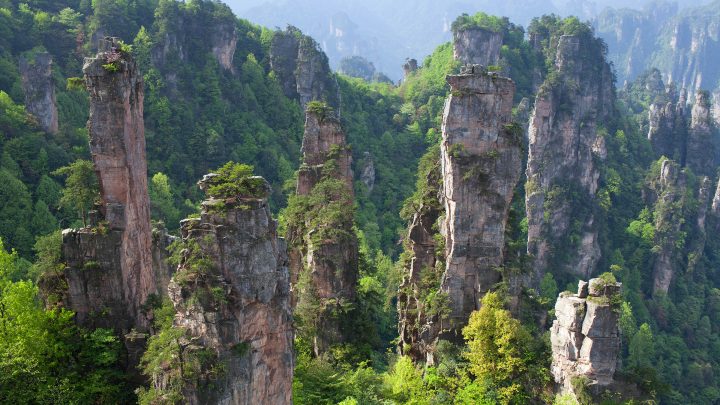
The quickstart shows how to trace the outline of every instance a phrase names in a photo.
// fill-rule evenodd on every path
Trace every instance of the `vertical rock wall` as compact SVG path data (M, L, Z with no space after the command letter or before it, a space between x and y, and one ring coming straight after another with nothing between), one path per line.
M290 253L290 270L294 304L303 307L312 306L315 319L314 351L317 356L323 354L331 344L345 342L348 337L341 329L339 316L332 314L343 312L343 306L354 302L358 273L358 244L353 228L352 210L337 212L350 217L334 218L323 218L316 224L303 224L302 229L288 228L289 238L293 243ZM327 178L341 180L346 186L328 196L326 191L321 191L327 205L338 204L352 204L353 192L352 157L339 121L334 117L332 110L326 106L320 110L307 109L302 149L303 162L298 173L297 196L308 196L312 194L316 186ZM324 237L328 227L333 227L334 237Z
M151 233L143 116L143 85L142 78L131 56L121 51L117 39L106 38L100 42L98 56L86 59L83 69L86 83L90 96L90 117L88 123L91 155L99 181L101 202L100 211L110 235L119 238L119 244L116 248L118 266L102 270L120 273L121 285L109 294L121 294L131 323L142 327L149 326L141 308L150 294L157 292L152 262L152 237ZM104 251L98 251L93 255L85 254L87 260L103 260ZM68 233L65 244L73 244L72 239ZM90 310L101 311L101 306ZM68 246L67 250L75 249Z
M559 40L555 60L556 77L546 80L537 97L529 128L529 155L527 168L526 201L528 224L528 253L534 256L534 269L538 278L552 267L554 271L560 271L583 277L590 275L601 255L593 205L600 175L595 159L602 159L606 153L603 140L598 134L598 123L608 122L612 115L615 97L611 70L602 53L602 48L594 38L563 35Z
M320 49L318 44L311 38L303 34L297 28L290 26L287 30L276 32L271 43L269 56L271 68L277 75L286 96L298 100L304 111L308 102L315 100L324 102L339 112L340 100L340 95L337 82L329 66L328 58Z
M578 377L586 377L592 386L600 387L612 384L620 349L620 338L618 324L619 317L616 307L621 284L597 278L588 282L580 281L578 294L561 293L555 305L555 318L551 330L552 360L551 372L561 392L573 392L573 378Z
M654 188L656 200L654 212L655 228L655 243L658 247L653 268L653 294L668 292L674 273L678 266L676 259L679 253L676 248L676 243L680 235L683 222L683 208L685 204L686 188L686 174L677 163L671 160L663 160L661 167L660 176Z
M488 73L475 64L463 68L460 75L449 75L447 80L451 87L451 94L446 102L442 129L441 158L445 219L441 229L445 235L446 266L440 291L449 295L450 314L443 328L448 328L457 335L461 327L466 324L471 312L478 309L481 297L502 277L497 268L503 263L504 232L513 191L520 177L522 133L520 126L512 123L512 103L515 87L512 80Z
M142 331L148 330L150 323L144 305L150 295L159 292L153 265L143 119L143 86L142 79L131 56L122 52L116 39L107 38L100 42L98 55L85 61L84 69L86 83L90 96L90 118L88 122L91 155L99 181L101 201L97 212L92 215L90 226L80 229L70 229L63 232L63 259L66 263L65 277L69 287L66 305L76 313L76 321L83 326L112 328L124 334L135 328Z
M170 296L176 311L173 327L185 330L182 346L189 352L210 353L210 364L223 364L221 373L200 373L195 383L187 384L182 391L184 404L290 404L294 363L292 347L293 337L285 240L278 237L276 221L272 219L267 200L269 185L261 178L250 178L263 184L259 192L222 199L210 198L203 202L200 218L185 219L181 224L183 249L181 262L169 288ZM200 183L203 190L212 181L213 175L208 175ZM154 384L161 386L168 379L155 375Z
M19 68L23 90L25 95L25 104L27 111L36 118L40 127L45 131L55 135L58 131L58 114L56 102L55 91L52 75L52 56L46 52L40 52L30 56L20 58L19 63Z
M453 47L454 59L464 64L477 64L485 66L494 65L498 65L500 60L500 50L502 46L504 37L502 32L495 32L481 28L456 29L453 33Z
M695 97L695 101L691 111L691 116L687 142L686 164L696 175L709 176L716 176L718 160L718 144L720 140L717 133L711 113L711 106L710 95L704 91L697 91Z

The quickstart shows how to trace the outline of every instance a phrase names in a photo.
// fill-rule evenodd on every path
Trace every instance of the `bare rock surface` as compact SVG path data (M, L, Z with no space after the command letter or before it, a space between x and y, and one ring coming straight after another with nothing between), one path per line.
M53 64L52 55L46 52L40 52L27 56L21 56L19 62L19 68L23 90L25 97L25 104L27 111L35 117L40 127L45 131L55 135L58 131L58 115L54 84L52 77L52 66Z
M620 293L621 284L598 278L589 280L589 297L586 293L587 283L581 280L578 294L561 293L556 302L555 309L556 319L553 323L551 330L552 360L551 372L560 392L573 393L572 380L577 377L587 377L591 386L609 386L614 383L613 378L620 350L620 339L618 325L619 314L614 306L615 299Z

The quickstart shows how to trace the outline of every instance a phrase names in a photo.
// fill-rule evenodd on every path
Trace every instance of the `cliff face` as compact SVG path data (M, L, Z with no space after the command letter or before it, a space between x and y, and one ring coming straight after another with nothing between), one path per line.
M599 36L606 40L611 51L610 57L618 69L619 81L632 80L649 67L658 68L669 81L676 84L680 88L687 88L691 93L702 88L715 89L720 78L720 72L715 56L720 50L720 27L716 18L719 8L717 3L685 8L679 11L676 4L659 2L649 5L641 11L621 10L608 10L602 13L595 22Z
M694 102L689 105L687 93L684 89L678 92L671 83L664 91L657 89L648 89L655 100L650 106L648 117L648 136L656 157L664 156L674 160L683 167L689 167L694 174L714 177L715 169L720 161L720 137L717 131L710 94L704 91L695 92ZM656 69L652 74L645 79L647 87L663 88L662 77Z
M285 31L279 31L274 34L270 49L270 64L272 69L277 75L286 96L298 100L304 111L308 102L316 100L325 102L337 111L340 104L340 97L337 83L329 66L327 57L320 49L318 44L310 37L302 34L297 28L290 27Z
M667 92L661 93L660 98L662 101L651 103L648 115L649 123L648 138L657 157L664 156L684 162L687 136L686 107L684 93L678 98L674 86L668 86Z
M528 223L528 253L534 256L534 269L538 277L551 268L585 278L592 273L601 254L598 239L598 227L595 221L593 202L598 188L599 170L594 159L603 159L606 153L603 140L598 134L597 123L606 122L612 115L615 96L610 67L602 55L602 48L594 38L563 35L559 40L555 60L556 78L547 80L541 88L536 100L529 127L529 155L527 167L526 204Z
M464 29L453 31L453 43L454 59L464 64L477 64L485 66L494 65L498 65L500 58L500 52L503 42L503 32L495 32L480 28Z
M132 58L121 50L116 39L107 38L99 44L100 51L96 57L86 59L84 67L85 79L90 96L90 118L88 123L91 155L99 181L101 201L97 217L88 228L63 231L63 257L67 264L65 275L69 286L67 305L76 313L78 323L92 327L104 326L127 333L131 326L143 331L149 328L148 314L142 309L150 294L158 293L153 264L143 120L143 81ZM114 69L102 66L112 64Z
M695 98L695 102L692 108L691 113L690 127L688 132L686 165L697 175L710 176L715 176L718 163L718 145L720 138L717 133L711 114L711 104L708 92L701 91L697 91Z
M460 75L448 76L447 80L451 87L451 94L446 103L443 119L443 137L441 145L441 162L446 216L442 228L445 237L446 267L442 280L441 291L449 296L450 310L448 327L457 333L466 323L471 312L478 309L480 299L488 289L501 280L496 268L502 264L505 226L514 189L520 177L522 130L512 123L512 103L515 87L512 80L483 72L480 66L464 67Z
M319 356L327 350L331 344L345 342L349 336L344 334L340 326L345 308L354 302L358 273L358 244L353 228L353 178L351 170L351 155L338 120L333 117L330 109L326 105L324 110L307 110L302 150L303 162L298 173L297 198L303 201L302 213L297 213L301 218L288 228L288 237L292 244L290 252L290 273L297 316L301 319L302 329L300 333L312 340L315 354Z
M578 294L561 293L555 305L555 318L551 330L552 360L551 372L560 391L573 393L573 377L587 377L591 386L598 388L612 384L620 349L620 340L618 324L619 315L614 307L619 296L621 284L613 281L596 278L588 282L580 281Z
M19 64L19 68L23 90L25 95L25 104L27 111L37 119L38 123L43 130L52 134L56 134L58 130L58 113L57 109L54 85L52 78L52 56L46 52L41 52L28 57L20 57Z
M250 178L263 186L256 192L222 199L210 198L203 202L200 218L185 219L181 224L183 249L181 261L168 289L175 308L174 328L184 330L181 344L190 359L190 353L207 353L208 360L194 382L182 388L183 403L192 404L290 404L293 372L292 329L286 249L285 243L277 234L277 224L272 218L266 201L270 186L261 178ZM161 390L168 381L168 375L153 376L154 385ZM213 182L213 175L208 175L200 183L203 189ZM223 364L222 373L208 372L217 364ZM167 370L169 376L174 370Z
M180 9L173 13L163 14L165 28L160 33L160 38L152 49L152 61L155 66L163 67L172 62L187 62L194 57L204 57L204 53L211 52L221 67L226 70L233 71L233 62L238 38L235 17L208 15L202 12L195 13L185 9ZM193 37L199 33L207 40L199 42L204 49L197 49L197 43ZM170 82L174 83L174 76L177 72L167 72L170 76Z
M670 160L664 160L661 166L659 179L654 188L656 201L654 214L655 222L655 243L659 248L657 252L653 269L653 293L657 295L658 292L667 293L674 273L678 266L677 261L678 252L676 248L676 243L680 235L683 218L682 208L685 204L686 186L686 174L681 169L678 164Z
M441 251L442 241L435 238L438 234L437 224L444 212L441 202L442 184L439 152L431 157L432 163L428 170L419 174L424 177L425 190L413 216L405 238L405 249L409 256L405 266L405 271L398 293L398 313L399 349L403 355L407 355L418 361L434 362L433 353L435 339L439 332L440 323L438 309L434 306L431 298L436 295L439 286L430 280L438 280L445 268L444 251Z

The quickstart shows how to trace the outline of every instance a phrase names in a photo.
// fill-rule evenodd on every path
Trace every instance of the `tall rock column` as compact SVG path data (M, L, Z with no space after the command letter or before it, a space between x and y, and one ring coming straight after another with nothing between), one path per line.
M561 36L558 42L553 75L541 86L530 121L529 134L529 155L527 167L526 200L528 224L528 253L534 256L534 269L538 280L549 268L585 278L593 272L601 254L598 239L598 226L595 220L594 206L600 173L594 158L602 159L606 153L602 137L598 135L598 123L607 122L612 115L615 95L611 70L602 53L602 44L587 34L582 36Z
M52 56L46 52L42 52L27 56L20 57L19 66L22 85L25 96L25 104L28 112L32 114L37 120L40 127L48 133L55 134L58 132L58 114L56 101L55 90L52 78Z
M655 235L655 242L657 249L653 270L653 294L668 292L674 274L677 267L676 258L679 253L676 247L676 243L681 236L682 226L684 222L683 216L687 184L686 174L675 161L667 159L662 161L659 177L653 186L656 199L654 207Z
M290 257L290 271L296 315L299 320L299 334L312 341L315 354L321 356L332 344L346 342L349 336L340 329L347 308L354 303L358 272L358 243L353 228L354 223L353 198L353 178L351 170L351 155L340 124L327 104L313 102L308 105L302 149L303 162L298 173L298 180L295 201L289 205L289 215L294 217L288 227L288 238L291 244Z
M119 40L108 38L100 42L98 56L86 59L84 67L85 80L90 96L90 118L88 122L91 155L100 184L99 218L94 219L91 227L63 231L63 256L67 266L65 273L69 287L68 303L80 323L92 327L107 327L126 332L132 328L147 329L150 325L143 307L150 295L158 292L153 265L152 246L143 118L143 83L132 57L121 49Z
M285 241L278 237L276 221L272 219L267 200L271 188L262 177L248 176L231 180L219 174L209 174L199 184L209 197L202 204L200 218L189 218L181 222L182 244L180 264L168 288L176 312L171 332L176 334L180 357L163 364L164 369L152 377L153 387L161 396L177 389L185 404L229 404L240 405L263 404L290 404L294 363L292 317ZM218 194L212 189L219 185L233 192Z
M696 175L711 176L715 176L717 168L718 158L718 143L720 140L716 131L713 119L711 113L711 106L710 97L708 93L704 91L697 91L695 101L691 111L691 119L687 142L686 164Z
M442 326L456 336L468 320L471 312L478 309L482 296L502 278L498 268L503 261L504 233L513 192L521 173L522 128L512 122L512 104L515 88L513 80L491 74L476 65L468 65L461 70L461 74L448 76L447 80L451 87L451 94L446 101L442 128L441 159L445 218L442 228L445 238L446 266L441 285L441 291L449 296L449 316Z

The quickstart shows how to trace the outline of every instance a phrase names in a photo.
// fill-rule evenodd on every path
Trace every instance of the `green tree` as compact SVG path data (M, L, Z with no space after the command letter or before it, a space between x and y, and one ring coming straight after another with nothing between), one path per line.
M87 224L86 217L88 211L98 197L98 186L97 179L92 162L83 159L79 159L74 162L53 172L54 175L61 175L67 177L60 201L60 205L68 209L78 212L85 227Z
M149 193L151 204L151 212L153 218L163 220L170 230L177 228L180 215L180 210L174 206L174 197L168 176L161 172L159 172L152 176L149 186Z
M470 372L478 379L490 381L497 391L499 401L504 404L524 402L534 397L532 391L541 392L548 380L548 372L544 365L545 359L535 355L534 339L525 327L505 308L501 295L497 292L489 292L483 297L480 310L472 312L467 326L462 330L469 349L465 356L468 360Z
M643 323L636 334L631 339L629 347L629 355L627 363L628 368L633 368L641 370L653 367L654 361L655 346L652 332L649 325L647 323Z
M0 200L2 203L0 206L0 237L4 238L10 246L17 248L21 255L28 258L31 251L32 239L30 225L30 217L33 211L31 196L26 187L21 181L5 169L0 169Z

